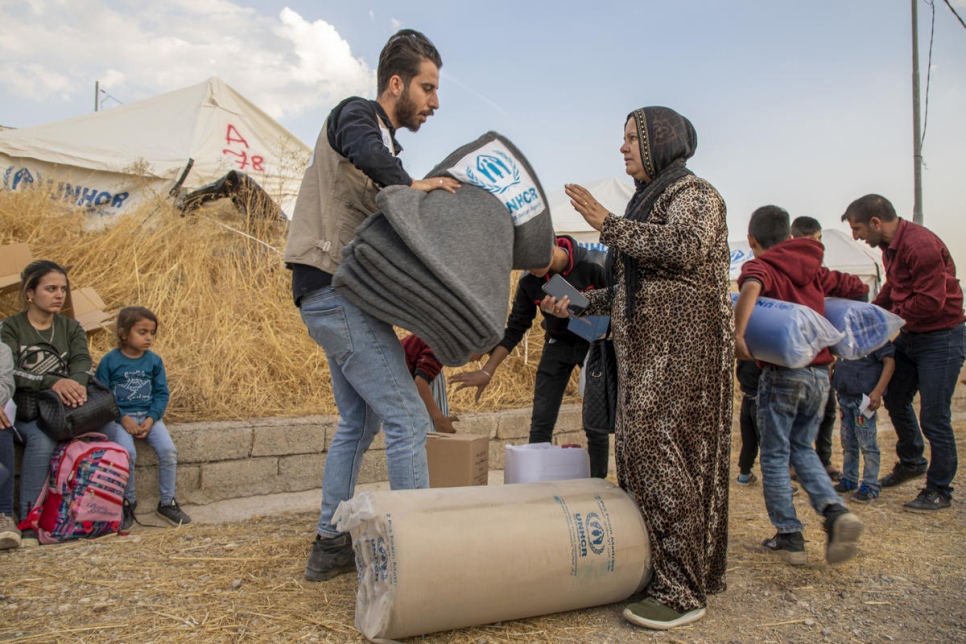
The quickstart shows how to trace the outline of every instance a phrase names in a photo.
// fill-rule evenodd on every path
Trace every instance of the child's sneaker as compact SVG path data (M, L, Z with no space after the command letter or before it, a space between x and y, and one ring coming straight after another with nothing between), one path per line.
M836 485L832 486L834 490L839 493L844 493L852 491L858 489L859 486L854 482L846 478L842 478Z
M791 565L805 565L807 561L804 545L804 539L801 531L790 533L778 533L773 537L762 542L762 547L771 552L779 556L782 560Z
M182 511L176 500L172 499L171 504L163 504L159 502L157 509L157 514L174 526L190 524L191 520L189 516Z
M738 484L747 486L757 482L758 480L757 476L752 472L747 473L749 474L740 474L736 480Z
M829 564L836 564L844 561L855 555L859 538L865 527L858 518L842 505L834 504L826 507L823 512L825 518L824 527L828 537L826 559Z
M120 533L128 533L131 529L135 520L135 512L137 505L137 501L130 501L124 498L122 508L122 520L120 528Z
M33 529L26 529L22 531L20 545L21 548L27 548L38 547L40 544L37 532Z
M877 499L879 495L878 492L869 487L863 483L859 487L859 488L851 497L853 500L864 503L869 503Z

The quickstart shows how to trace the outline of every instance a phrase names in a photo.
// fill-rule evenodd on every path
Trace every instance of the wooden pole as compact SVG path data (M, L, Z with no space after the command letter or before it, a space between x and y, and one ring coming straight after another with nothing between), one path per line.
M923 222L922 193L922 161L921 146L920 101L919 53L918 40L918 19L917 6L918 0L911 0L912 16L912 34L913 76L912 80L913 90L914 152L914 197L913 222L921 225Z

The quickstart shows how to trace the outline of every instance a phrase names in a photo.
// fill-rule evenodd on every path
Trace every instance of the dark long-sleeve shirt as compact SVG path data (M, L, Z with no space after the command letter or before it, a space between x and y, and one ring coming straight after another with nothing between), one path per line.
M552 277L553 272L539 278L525 271L519 280L503 338L499 344L511 352L531 327L540 303L546 295L541 288ZM557 237L557 243L569 251L570 259L566 268L559 272L576 289L583 292L594 289L604 288L606 284L604 264L606 254L599 251L589 251L578 246L575 240L567 236ZM546 332L546 337L570 344L587 343L584 339L568 330L569 318L559 318L555 316L545 316L542 326Z
M903 330L920 333L951 329L964 321L962 288L956 276L955 265L945 244L933 233L923 226L900 219L896 234L888 245L882 248L883 260L886 270L886 282L873 303L902 317L907 322Z
M381 105L375 101L356 97L352 97L343 101L333 109L328 118L327 133L328 142L335 151L349 160L357 168L382 187L393 185L411 185L412 179L404 169L397 155L402 151L402 147L395 138L395 130ZM389 127L388 133L395 154L390 153L389 142L383 139L383 130L379 127L378 118Z

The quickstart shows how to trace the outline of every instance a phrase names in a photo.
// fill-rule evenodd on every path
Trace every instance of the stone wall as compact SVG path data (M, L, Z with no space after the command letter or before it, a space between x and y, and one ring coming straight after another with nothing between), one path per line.
M179 452L177 498L183 504L200 504L259 495L320 489L325 453L337 427L337 416L314 416L297 418L276 418L247 421L200 422L167 425ZM494 470L503 470L505 444L526 444L529 432L530 408L487 413L463 413L457 427L459 432L486 435L490 438L489 467ZM157 460L152 449L142 440L137 440L136 490L141 508L150 508L158 503ZM577 443L586 448L586 439L581 427L580 406L574 404L561 407L555 434L555 444ZM358 482L363 484L387 480L384 438L381 432L364 456ZM959 415L966 410L966 385L959 384L953 400L953 410ZM610 467L614 472L613 445L612 440ZM737 406L734 421L737 428Z
M228 499L268 494L320 489L325 453L337 427L337 416L314 416L297 418L276 418L247 421L228 421L169 424L168 428L178 449L177 497L181 504L204 504ZM526 444L529 432L530 408L489 413L465 413L456 425L459 432L486 435L490 438L489 469L503 469L504 444ZM136 490L140 507L151 507L158 502L157 460L153 451L144 440L137 440ZM358 483L384 482L387 478L384 436L380 433L364 456ZM561 410L555 437L557 444L577 443L586 446L585 436L580 426L580 405L565 405Z

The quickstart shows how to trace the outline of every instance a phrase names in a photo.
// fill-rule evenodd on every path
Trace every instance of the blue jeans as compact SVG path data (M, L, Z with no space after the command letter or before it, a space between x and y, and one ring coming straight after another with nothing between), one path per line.
M862 395L838 394L838 402L841 412L841 440L843 452L843 478L858 487L859 477L859 458L860 450L864 463L861 482L878 496L880 489L878 481L880 465L880 452L877 441L877 413L868 419L861 411Z
M47 482L48 475L52 454L57 444L39 427L37 421L16 421L14 425L21 440L25 447L21 464L19 507L19 515L21 519L25 518Z
M149 446L156 452L158 460L158 473L160 502L165 505L170 504L175 497L177 461L177 450L162 420L156 420L145 439ZM111 422L105 432L111 440L121 445L128 452L130 459L130 475L123 497L133 504L136 500L135 487L135 466L137 455L134 437L126 431L119 422ZM147 412L135 412L128 414L138 425L148 417Z
M406 364L404 351L392 326L365 313L331 287L326 287L301 298L300 313L310 335L325 351L330 369L333 393L339 413L339 425L326 456L323 475L321 512L317 532L321 537L334 537L340 534L331 521L339 502L352 498L363 456L382 426L385 432L388 476L391 490L429 488L425 444L431 421Z
M931 459L927 473L926 485L948 497L953 491L951 484L958 467L956 444L951 422L951 401L966 355L966 322L950 330L921 333L901 332L894 342L896 368L883 400L897 434L896 452L900 462L910 468L918 468L926 465L923 436L930 441ZM920 415L918 421L912 403L917 391L920 396Z
M14 433L12 429L0 429L0 513L9 516L14 516L14 466L15 462L14 441Z
M798 479L808 496L813 509L821 514L828 505L845 504L836 493L820 459L813 446L823 417L829 391L828 367L819 366L796 369L766 366L760 378L758 393L758 425L760 432L760 462L765 503L769 517L779 533L799 532L804 527L798 518L793 504L789 465L794 466Z

